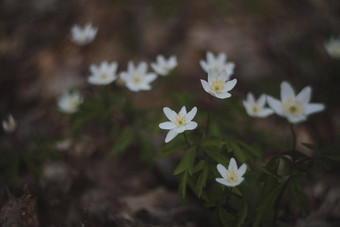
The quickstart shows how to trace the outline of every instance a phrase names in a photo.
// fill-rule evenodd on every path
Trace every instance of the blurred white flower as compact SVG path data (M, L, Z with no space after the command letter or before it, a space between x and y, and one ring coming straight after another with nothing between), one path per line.
M75 113L78 109L79 105L82 103L83 99L79 92L75 91L71 93L70 92L66 92L59 98L58 103L59 110L64 113Z
M228 76L225 80L229 80L230 76L232 75L234 71L235 65L233 62L227 62L226 60L227 58L225 53L218 53L220 54L216 57L214 56L212 52L208 51L206 55L207 61L201 60L200 63L201 66L205 72L209 73L209 69L211 69L217 74L221 73L222 70L226 70Z
M220 183L229 187L234 187L238 185L244 180L243 176L247 169L246 164L242 164L238 170L238 168L236 162L234 158L231 158L229 164L228 169L225 168L222 164L218 164L217 167L218 172L219 172L222 177L223 178L216 178L216 181Z
M171 56L167 61L162 55L158 55L156 59L156 62L152 63L151 64L152 69L159 75L164 76L168 75L172 69L173 70L177 65L177 60L175 56Z
M226 70L222 70L219 74L217 74L211 69L209 69L208 76L208 81L202 80L201 78L201 83L205 91L210 94L218 98L223 99L231 97L231 94L228 92L233 89L237 82L237 78L229 81L228 82L229 76Z
M74 25L71 29L71 36L72 41L78 45L85 45L93 41L93 40L96 36L98 29L94 27L93 27L91 23L87 23L83 28L77 25Z
M16 127L16 122L12 115L10 113L7 118L8 119L3 120L2 124L3 128L6 133L13 133L15 131Z
M183 106L178 114L174 111L167 107L163 107L163 111L166 116L170 121L165 122L158 124L161 129L169 130L169 131L165 139L166 144L167 143L176 137L179 133L183 133L186 130L193 130L197 127L197 123L192 121L192 120L195 116L197 112L197 108L196 107L192 108L192 110L187 113L186 108L187 107Z
M330 57L335 58L336 58L340 59L340 38L336 38L332 37L329 41L324 44L324 46L326 50Z
M150 90L151 88L150 83L156 79L157 75L153 73L147 73L147 64L144 62L139 63L139 65L135 67L132 61L128 63L128 68L127 72L121 72L120 77L125 83L128 88L132 91L136 92L142 90Z
M306 120L308 115L321 111L325 108L323 104L315 103L309 103L311 98L311 87L309 86L305 87L296 97L294 91L290 84L284 81L281 84L281 101L274 98L270 96L267 96L267 100L269 105L274 111L277 114L283 117L286 117L290 123L298 123Z
M269 108L265 108L266 101L266 97L263 93L256 101L253 94L249 92L247 96L247 99L243 101L243 104L249 116L262 118L266 117L272 114L273 114L274 111L273 110Z
M97 66L93 64L90 65L90 70L91 74L88 79L88 81L90 84L97 85L107 85L114 81L117 77L116 74L117 68L118 66L116 62L112 62L111 64L107 64L109 63L105 61L98 66Z

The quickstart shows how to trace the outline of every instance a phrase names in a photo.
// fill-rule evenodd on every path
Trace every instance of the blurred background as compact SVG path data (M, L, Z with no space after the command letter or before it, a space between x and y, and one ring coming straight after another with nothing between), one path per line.
M2 120L11 112L18 124L15 141L2 131L0 141L3 147L13 143L20 149L36 149L35 145L30 143L32 136L55 138L69 133L67 121L58 113L57 99L66 90L87 86L88 68L91 63L99 64L103 60L119 62L118 71L125 70L128 60L153 62L159 53L167 56L176 55L179 63L176 78L169 86L153 86L153 90L139 95L131 95L138 105L158 108L175 103L166 98L169 92L201 92L203 97L199 104L206 105L208 98L201 87L200 79L206 79L206 74L199 65L199 60L206 58L206 51L227 53L227 60L236 63L234 77L239 81L233 94L241 102L249 90L258 95L265 93L279 97L279 86L282 80L289 81L297 91L308 85L313 86L312 101L326 104L326 111L311 117L308 123L296 126L301 140L339 151L339 108L340 60L331 58L323 46L330 38L340 36L340 2L336 0L311 0L289 1L253 0L232 1L214 0L210 1L198 0L179 1L155 0L70 0L66 1L48 0L1 0L0 6L0 107ZM2 215L8 207L10 195L19 199L17 203L36 223L37 218L42 226L93 226L206 226L207 216L194 198L183 204L176 194L176 188L172 189L156 174L151 174L143 162L136 159L133 152L114 159L106 159L96 153L98 147L105 147L99 141L88 138L69 148L66 140L59 144L61 150L72 150L64 161L42 163L45 181L38 180L31 174L23 172L6 193L5 183L1 182L0 202ZM327 175L324 180L336 189L330 189L322 184L317 192L323 202L316 200L311 220L323 223L328 217L339 218L340 204L333 201L340 198L340 181ZM89 22L99 29L95 41L84 47L80 47L71 42L70 28L76 24L82 26ZM275 118L271 121L255 121L255 126L277 132L278 135L289 136L289 129L281 119ZM164 135L155 138L157 144L163 143ZM329 190L334 193L328 198ZM323 205L325 201L332 203Z

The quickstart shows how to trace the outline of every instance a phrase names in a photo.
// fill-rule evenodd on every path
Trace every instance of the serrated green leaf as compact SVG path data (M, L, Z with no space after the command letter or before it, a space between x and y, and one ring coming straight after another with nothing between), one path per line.
M206 162L204 162L202 171L201 172L199 175L197 182L196 188L197 188L198 196L200 199L203 189L204 188L205 188L208 178L209 174L209 164Z
M205 147L209 147L213 146L220 147L224 145L225 145L226 142L224 140L216 138L205 138L201 140L200 146Z
M246 202L244 201L243 200L241 208L238 213L237 226L237 227L241 227L244 222L245 222L248 212L248 206Z
M228 212L224 209L222 208L218 208L218 214L220 222L222 223L223 227L232 227L234 226L235 216L232 214Z
M189 174L192 175L194 163L196 155L196 149L194 146L187 151L178 165L174 171L174 175L176 175L183 172L183 171L188 170Z
M175 153L181 150L186 147L187 147L187 145L182 143L183 144L169 145L167 144L163 146L163 148L161 152L157 154L157 156L155 158L156 161L157 159L165 157Z
M189 175L188 171L186 171L182 174L179 186L179 191L181 194L184 199L186 195L186 189L188 181L188 177Z
M233 153L235 157L238 161L243 163L246 162L247 158L246 154L244 152L239 146L237 143L232 141L231 143L230 141L230 145L233 151Z
M220 152L218 150L214 149L204 149L205 153L213 159L218 163L222 164L223 165L227 165L229 163L229 159Z
M114 143L114 145L110 152L107 154L110 156L116 155L120 153L125 151L131 144L133 142L134 136L134 132L132 128L126 127L117 137Z
M302 188L300 183L295 180L291 180L289 183L289 191L293 199L300 210L306 213L307 211L308 213L309 206L309 202L308 198L304 192Z

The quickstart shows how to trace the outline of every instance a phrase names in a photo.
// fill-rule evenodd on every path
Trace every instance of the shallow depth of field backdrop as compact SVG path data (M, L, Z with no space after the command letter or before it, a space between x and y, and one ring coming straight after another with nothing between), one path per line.
M332 37L340 37L340 2L336 0L273 1L269 0L214 1L192 0L185 1L147 0L70 0L66 1L48 0L1 0L0 5L0 99L1 120L12 114L17 124L14 134L0 133L0 222L2 226L71 226L228 226L228 221L249 227L256 220L264 226L340 226L340 195L339 166L333 163L339 163L339 126L340 60L329 56L324 45ZM154 158L164 149L166 131L159 129L158 124L166 120L162 109L166 106L177 112L183 105L190 111L195 105L199 111L194 121L198 122L198 128L187 133L191 142L195 138L190 136L204 133L210 97L202 87L200 79L207 80L207 73L201 68L199 61L206 58L206 51L227 53L227 60L236 63L233 77L238 80L230 98L214 100L210 129L213 136L221 130L233 138L239 139L244 145L233 149L247 153L246 146L259 150L250 169L251 155L235 156L238 166L246 162L249 172L257 166L266 166L269 160L292 147L292 136L287 120L275 114L263 119L248 117L242 103L249 91L257 97L263 93L279 98L281 81L288 81L297 92L309 85L313 88L311 102L324 103L325 110L308 117L307 121L295 124L296 148L307 157L314 157L316 151L331 154L331 159L322 163L320 168L314 168L301 187L309 202L301 205L304 209L297 208L300 200L283 193L277 201L262 200L280 207L273 216L278 220L263 221L256 217L263 207L248 207L240 213L237 207L219 209L221 204L212 209L188 187L184 200L178 190L180 179L172 173L186 152L180 149L177 153L158 159ZM151 83L152 89L148 91L131 92L128 88L115 82L105 87L91 85L87 82L90 64L99 64L103 61L117 61L118 73L126 70L128 61L153 63L158 55L177 56L178 67L166 77L159 76ZM65 91L78 89L83 96L94 97L86 104L97 111L86 117L61 113L58 108L58 99ZM79 46L71 41L71 28L76 24L83 26L89 22L99 30L95 39L86 46ZM183 135L179 135L168 144L184 141ZM206 188L213 185L223 186L213 180L208 180ZM246 173L244 183L250 181L251 175ZM218 207L217 221L211 219ZM115 90L113 96L105 95L108 90ZM100 115L108 108L108 115ZM109 99L100 100L101 95Z

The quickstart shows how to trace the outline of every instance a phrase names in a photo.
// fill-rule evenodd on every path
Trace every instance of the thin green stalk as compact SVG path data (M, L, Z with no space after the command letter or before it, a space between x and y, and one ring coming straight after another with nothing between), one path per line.
M186 143L189 148L190 148L190 144L188 140L185 132L183 132L183 133L185 140Z
M294 124L290 123L290 129L293 137L292 152L293 166L295 163L296 154L295 156L296 153L296 135L294 130L293 125Z
M290 178L288 178L285 183L285 184L282 189L279 195L276 200L275 205L274 215L273 217L271 226L274 227L276 223L277 217L278 212L282 197L286 188L288 184L288 182Z
M212 112L211 109L213 101L213 96L210 96L210 101L208 111L209 111L208 114L206 126L206 129L203 137L206 138L208 135L209 128L210 124L211 112Z

